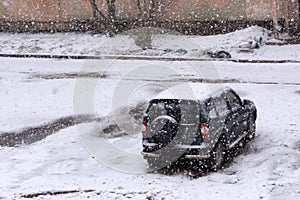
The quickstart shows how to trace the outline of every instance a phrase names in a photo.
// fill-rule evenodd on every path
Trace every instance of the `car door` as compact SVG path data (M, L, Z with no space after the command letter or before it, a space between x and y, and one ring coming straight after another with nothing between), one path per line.
M211 134L210 138L214 138L215 136L215 134L217 134L219 129L222 127L222 123L218 118L215 106L214 99L212 98L210 98L206 100L204 104L205 110L205 115L207 115L201 118L206 118L206 121L208 121L210 133Z
M230 113L230 111L227 104L226 99L223 93L219 93L212 98L212 101L215 107L215 110L216 118L212 121L213 123L216 128L216 130L218 133L222 133L224 129L227 130L228 124L229 123L230 125L230 121L228 121L229 117L228 116ZM229 139L230 139L230 134L228 131L224 132L228 135L225 136Z
M245 121L245 117L246 113L245 109L242 109L242 103L238 95L234 92L230 90L229 92L228 90L225 94L227 105L230 111L228 122L229 127L228 127L230 131L230 135L231 141L233 141L237 139L243 135L245 130L247 129L247 124Z

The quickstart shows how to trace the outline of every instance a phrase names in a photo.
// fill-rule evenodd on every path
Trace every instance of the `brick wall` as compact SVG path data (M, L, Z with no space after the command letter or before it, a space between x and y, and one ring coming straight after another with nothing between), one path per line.
M158 14L158 18L161 20L180 20L185 19L189 20L234 19L271 19L271 10L272 0L159 0L164 3ZM92 17L92 11L89 0L5 0L0 0L0 19L27 20L55 20L59 18L62 20L79 19L84 19ZM116 0L117 14L122 18L128 17L133 18L137 17L137 11L136 0ZM289 13L288 17L292 17L290 13L297 16L298 14L298 0L277 0L279 5L278 7L280 16L284 17L284 14ZM106 10L105 0L96 0L101 10Z
M91 7L88 0L21 0L23 1L17 0L0 0L0 18L5 19L15 20L19 20L51 21L60 19L61 20L80 19L84 19L92 16L92 12Z
M157 21L183 21L228 20L268 20L272 19L271 9L273 0L156 0L163 3L156 16ZM84 20L92 18L92 9L89 0L4 0L0 0L0 20L21 21L57 21ZM299 0L277 0L278 4L278 17L286 19L286 27L298 27L299 19ZM136 0L116 0L117 17L122 20L133 20L137 18L138 14L138 8L136 4ZM105 0L96 0L101 10L105 11L106 7Z

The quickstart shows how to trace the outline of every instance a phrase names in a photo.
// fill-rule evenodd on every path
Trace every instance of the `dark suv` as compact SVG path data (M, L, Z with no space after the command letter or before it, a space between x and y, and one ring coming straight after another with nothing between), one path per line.
M151 100L145 113L143 119L143 150L142 155L147 161L150 167L157 168L163 168L179 161L193 165L192 167L200 167L213 170L214 171L220 169L223 165L230 150L242 146L255 137L255 122L257 115L256 107L252 101L248 100L242 100L232 88L220 88L213 92L200 92L200 96L195 99L159 97Z

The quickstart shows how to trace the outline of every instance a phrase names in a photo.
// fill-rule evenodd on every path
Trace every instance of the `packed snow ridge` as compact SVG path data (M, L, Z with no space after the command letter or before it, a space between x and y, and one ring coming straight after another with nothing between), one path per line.
M137 29L121 33L113 37L109 37L101 34L79 33L56 33L48 34L44 33L34 34L21 33L21 34L0 33L0 54L36 54L51 55L94 56L113 55L120 56L125 55L146 56L169 57L200 58L208 58L207 52L210 51L214 52L223 50L231 54L233 59L270 60L299 60L300 54L300 45L288 45L278 46L274 45L270 46L265 43L281 43L281 41L275 40L271 31L257 26L254 26L223 35L203 36L188 36L179 34L169 30L155 28L148 30ZM253 45L261 38L262 40L257 49ZM283 34L280 38L286 38L287 36Z

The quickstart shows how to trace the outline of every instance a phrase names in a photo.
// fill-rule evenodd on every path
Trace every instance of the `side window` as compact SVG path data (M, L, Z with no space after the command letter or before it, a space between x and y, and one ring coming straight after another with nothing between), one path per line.
M228 114L229 111L226 100L223 96L224 95L220 96L214 99L214 102L216 110L218 116L226 116L224 115Z
M206 102L205 103L206 111L208 115L209 118L216 118L217 116L216 109L212 99L211 99Z
M233 112L234 111L235 111L241 107L241 103L239 98L233 93L232 92L228 92L226 95L228 104Z

